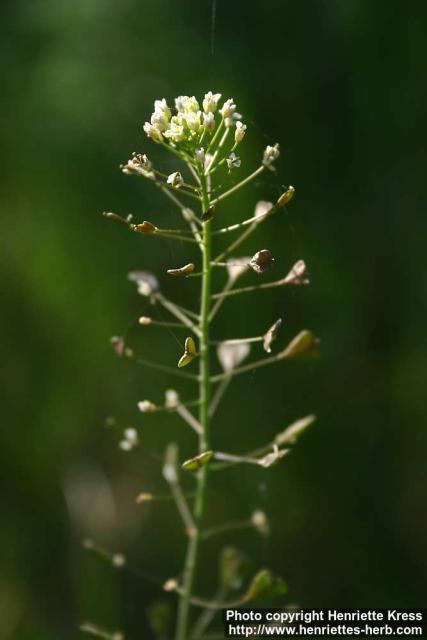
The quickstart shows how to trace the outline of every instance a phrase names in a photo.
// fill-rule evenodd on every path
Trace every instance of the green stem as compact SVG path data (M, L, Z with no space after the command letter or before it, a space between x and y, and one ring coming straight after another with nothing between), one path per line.
M202 428L199 438L199 454L209 449L209 409L211 389L209 355L209 318L211 303L211 224L208 220L204 225L202 241L203 262L200 319L200 347L199 390L200 399L199 414L199 422ZM205 502L208 465L204 465L198 472L195 500L192 514L195 526L195 533L188 541L178 612L176 635L176 640L188 640L189 614L193 596L193 589L196 572L198 554L201 537L201 526ZM202 213L208 210L210 205L206 177L200 172L200 200Z

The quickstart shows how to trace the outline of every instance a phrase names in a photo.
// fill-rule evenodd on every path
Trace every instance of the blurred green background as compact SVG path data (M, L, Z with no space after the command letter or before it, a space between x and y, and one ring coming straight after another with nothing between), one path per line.
M276 175L270 174L225 204L220 215L227 222L250 216L257 199L275 199L283 185L294 184L298 192L284 216L277 216L243 247L243 255L268 246L279 259L275 274L282 274L297 258L305 258L312 276L312 287L269 291L225 303L214 330L219 337L255 334L283 315L282 343L302 328L311 328L322 338L321 360L278 366L241 377L230 390L214 424L213 447L241 452L266 441L293 419L314 411L319 419L286 461L272 470L232 469L212 478L208 522L246 517L255 508L266 510L272 521L272 535L266 542L252 532L238 532L206 543L198 592L214 593L218 552L225 541L240 547L252 560L251 567L270 566L291 585L288 601L307 606L420 606L426 603L427 566L426 377L427 373L425 240L426 96L426 4L362 0L320 0L217 3L212 55L212 2L157 0L37 0L4 2L1 9L1 134L2 146L0 251L2 304L1 420L0 635L3 640L63 640L80 637L77 625L86 620L126 632L126 639L150 638L145 608L164 596L156 581L179 574L185 542L174 508L169 502L138 508L133 501L140 490L166 491L156 456L172 438L180 441L182 458L194 453L194 437L176 417L140 415L135 404L144 397L161 402L164 390L176 382L117 359L108 343L111 334L125 334L138 351L174 364L181 352L174 335L162 330L137 328L136 317L150 310L125 277L135 267L158 272L184 263L185 247L134 236L100 217L102 209L175 224L175 212L148 183L122 175L117 166L135 150L160 159L159 149L145 138L141 129L155 98L215 91L234 98L248 126L241 173L256 167L264 145L280 141L282 153ZM110 549L126 552L134 573L116 572L80 548L87 535ZM118 435L105 427L105 417L115 415L118 425L140 427L142 447L130 455L117 450ZM188 305L196 304L193 283L172 283L161 276L162 287ZM174 160L162 157L164 170L174 170ZM181 395L190 398L191 388L179 382Z

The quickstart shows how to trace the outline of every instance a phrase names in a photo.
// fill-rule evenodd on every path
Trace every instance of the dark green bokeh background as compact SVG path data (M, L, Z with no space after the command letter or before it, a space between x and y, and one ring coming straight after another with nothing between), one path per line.
M280 274L298 258L307 260L313 286L292 291L273 291L227 303L215 329L219 336L253 334L283 314L283 342L303 327L313 328L322 340L322 359L313 363L280 366L240 378L230 391L214 425L213 447L240 452L265 441L292 419L313 411L320 419L286 462L270 471L235 469L213 478L208 521L245 517L255 506L268 511L274 525L268 544L249 533L226 537L253 558L253 566L271 566L290 583L290 601L309 606L420 606L426 603L427 565L426 389L427 347L425 339L426 279L425 260L426 4L377 1L218 2L214 56L211 52L211 3L125 0L19 0L2 4L1 15L1 128L2 150L0 259L2 276L2 374L0 638L22 640L70 639L78 637L77 625L87 618L108 628L125 628L128 639L149 637L144 607L163 595L151 581L116 573L80 550L80 540L89 534L110 548L125 551L134 570L163 579L178 574L185 542L173 507L165 504L145 509L133 505L138 490L165 490L158 463L145 450L159 451L174 437L182 443L182 457L193 453L194 438L175 418L138 415L135 402L147 397L159 402L171 382L116 359L108 343L112 333L126 333L147 354L157 352L164 362L176 362L180 349L173 335L153 329L138 330L134 320L148 308L125 278L129 269L142 268L160 272L183 263L184 249L127 234L98 215L104 208L154 220L173 221L175 213L145 182L123 176L117 166L135 150L161 155L141 132L155 98L215 90L234 97L248 125L242 172L255 166L264 145L280 140L282 152L276 177L273 173L227 203L220 214L227 222L249 216L257 199L275 199L283 184L295 184L298 193L285 215L265 224L259 237L247 243L244 254L268 246L280 259L275 271ZM120 425L140 425L143 446L137 454L126 455L117 450L117 435L103 427L107 415L115 415ZM199 591L205 594L215 590L216 557L223 539L206 545ZM191 304L191 284L179 284L184 302ZM171 283L162 277L162 285L173 295ZM193 391L180 384L179 388L187 398ZM167 158L162 166L172 170L175 163Z

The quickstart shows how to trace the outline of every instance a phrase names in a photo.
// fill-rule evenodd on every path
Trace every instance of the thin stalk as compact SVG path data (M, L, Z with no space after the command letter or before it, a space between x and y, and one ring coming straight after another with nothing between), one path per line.
M209 164L209 165L205 171L205 176L210 175L214 170L216 160L225 143L227 138L230 131L230 127L227 127L219 143L217 148L214 153Z
M224 291L213 295L214 299L229 297L234 295L238 295L243 293L272 288L280 286L284 286L291 283L285 282L283 278L281 280L264 283L257 285L251 285L244 287L236 289L232 289L228 291Z
M221 345L219 344L228 345L236 345L240 344L260 342L263 340L263 336L254 336L256 337L238 338L233 339L215 340L211 341L211 344Z
M198 228L196 222L196 217L193 221L186 213L188 209L175 194L168 190L165 185L158 181L154 182L158 188L180 209L183 217L188 223L192 231L194 236L198 243L201 249L201 236Z
M255 222L257 223L263 221L266 217L270 216L278 210L275 204L273 206L263 213L260 214L247 219L239 223L233 224L215 231L212 233L215 235L223 234L237 230L242 227L246 226Z
M174 368L144 359L136 357L131 358L138 364L144 366L164 372L178 377L190 379L197 381L199 378L197 375L181 371L180 369Z
M239 237L235 240L220 254L215 258L215 262L222 260L233 251L245 240L251 235L253 231L257 228L258 222L253 222L248 228L243 231Z
M213 417L222 399L232 380L232 374L230 376L222 380L216 389L213 395L211 403L209 409L209 415L211 419Z
M152 235L160 236L166 238L181 241L193 243L197 243L197 239L189 237L172 233L164 232L165 231L159 229L154 233ZM148 234L146 235L150 235L152 234Z
M155 299L162 304L162 306L166 309L173 315L177 318L182 321L182 323L188 327L197 335L199 335L199 329L190 319L187 314L188 310L184 311L180 306L173 303L158 292L154 296Z
M225 300L225 297L217 298L211 309L210 313L209 320L212 321L218 312L220 308ZM235 281L233 278L229 278L226 283L222 291L222 293L224 293L228 291L232 288Z
M211 205L215 205L220 201L224 199L244 186L264 171L265 167L266 166L262 165L248 176L240 182L235 185L227 191L223 193L210 203Z
M254 362L247 364L235 369L230 373L224 373L216 375L211 377L211 382L218 382L226 378L231 375L233 376L241 374L252 370L261 367L271 364L275 363L283 359L283 355L279 353L279 354L273 356L258 360Z
M241 529L246 529L253 528L254 526L252 521L247 519L248 520L234 521L225 523L204 531L203 536L204 540L220 534Z
M205 222L203 230L202 244L203 260L202 290L201 297L200 320L199 330L200 337L199 393L200 397L199 420L202 430L199 437L199 454L209 449L209 408L211 391L209 353L209 317L211 302L211 231L210 222ZM195 533L188 541L178 613L176 636L176 640L188 640L189 612L193 597L193 588L196 571L198 554L201 536L201 525L204 509L206 490L208 465L204 465L198 473L195 499L193 511L193 518L195 525ZM201 173L200 201L202 213L208 210L210 205L206 177Z

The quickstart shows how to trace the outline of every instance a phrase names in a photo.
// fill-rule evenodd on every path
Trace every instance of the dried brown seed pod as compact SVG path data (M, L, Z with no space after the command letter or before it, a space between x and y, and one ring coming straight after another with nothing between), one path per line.
M289 202L293 197L295 192L295 188L293 186L289 186L287 190L279 197L276 203L276 208L280 208L284 206L289 203Z
M267 249L264 249L257 252L252 258L249 264L254 271L259 274L264 273L270 269L274 263L275 259L271 252Z
M157 227L154 226L151 222L147 221L143 221L142 223L134 225L132 225L132 228L135 232L145 234L149 234L154 233L157 231Z
M263 337L263 345L264 349L267 353L271 353L271 345L276 338L279 330L282 324L282 320L280 317L268 330Z
M193 263L189 263L183 266L184 267L178 268L168 269L167 272L169 275L186 277L190 275L190 274L194 272L195 266Z

